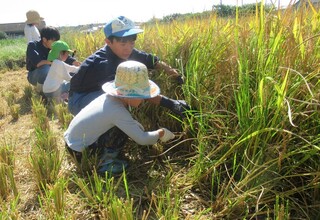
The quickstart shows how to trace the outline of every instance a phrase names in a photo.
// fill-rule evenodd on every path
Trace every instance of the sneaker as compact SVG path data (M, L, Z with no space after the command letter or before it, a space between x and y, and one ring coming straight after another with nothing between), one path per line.
M182 119L186 117L187 113L187 111L191 110L190 106L183 100L176 100L174 106L173 104L173 108L170 110L174 113L180 116Z
M121 173L126 169L128 165L127 161L121 160L115 158L113 159L107 159L101 163L100 167L99 165L98 173L100 174L104 174L107 172L110 174L117 174Z
M118 155L120 153L121 149L119 149L111 147L106 147L108 148L104 148L103 152L100 158L101 161L108 159L115 159Z

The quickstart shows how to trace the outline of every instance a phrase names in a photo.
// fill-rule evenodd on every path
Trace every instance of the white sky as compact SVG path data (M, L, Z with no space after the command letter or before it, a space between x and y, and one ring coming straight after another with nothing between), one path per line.
M256 0L157 0L115 0L111 1L105 0L1 0L0 17L0 23L7 23L24 22L26 19L26 12L31 9L38 11L45 20L47 25L58 26L70 26L82 24L100 23L104 23L116 16L123 15L137 22L142 21L146 21L154 17L161 18L164 16L176 13L189 13L201 12L205 10L211 10L212 5L217 5L221 2L225 5L230 5L243 4L256 3ZM268 3L273 2L277 6L280 1L281 5L287 5L291 0L264 0Z

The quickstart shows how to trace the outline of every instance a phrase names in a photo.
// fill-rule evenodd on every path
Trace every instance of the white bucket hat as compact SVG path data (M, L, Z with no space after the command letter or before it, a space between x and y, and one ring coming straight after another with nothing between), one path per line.
M132 98L145 99L152 98L160 94L160 89L153 81L149 80L147 67L143 64L139 62L135 61L126 61L118 65L116 72L115 79L114 81L105 83L102 87L103 91L112 96L119 97Z

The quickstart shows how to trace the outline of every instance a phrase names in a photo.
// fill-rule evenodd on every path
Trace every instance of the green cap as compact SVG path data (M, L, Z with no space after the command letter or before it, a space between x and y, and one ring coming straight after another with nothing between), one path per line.
M60 41L56 41L52 43L52 46L50 51L48 55L48 60L51 61L52 61L58 58L60 54L61 51L67 51L72 53L74 51L70 50L70 49L67 43L63 41L59 40Z

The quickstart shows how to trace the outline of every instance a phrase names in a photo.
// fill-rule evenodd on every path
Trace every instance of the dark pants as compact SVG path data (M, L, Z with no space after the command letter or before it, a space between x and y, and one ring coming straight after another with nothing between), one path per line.
M31 84L35 86L38 84L44 84L44 82L46 78L50 68L50 65L44 65L32 71L29 71L28 74L27 79L29 82Z
M99 156L99 155L103 154L105 148L111 148L119 150L123 149L128 139L128 136L121 130L117 127L115 126L100 136L96 142L90 145L86 148L86 153L88 158L95 156ZM67 143L66 145L67 151L71 154L78 163L82 163L81 162L83 156L83 152L74 151L74 150L67 146Z

